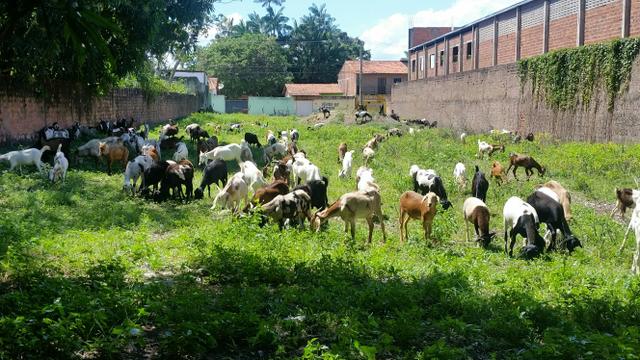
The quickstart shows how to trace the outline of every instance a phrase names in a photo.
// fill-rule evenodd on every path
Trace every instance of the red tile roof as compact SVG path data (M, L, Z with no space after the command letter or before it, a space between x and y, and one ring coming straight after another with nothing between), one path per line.
M400 61L363 61L363 74L406 74L408 70L406 65ZM347 60L343 65L342 69L347 72L354 73L359 73L359 60Z
M341 94L343 93L337 83L333 83L331 84L285 84L285 93L291 96L319 96L325 94Z
M218 88L218 78L210 77L208 77L208 84L209 90L219 89Z

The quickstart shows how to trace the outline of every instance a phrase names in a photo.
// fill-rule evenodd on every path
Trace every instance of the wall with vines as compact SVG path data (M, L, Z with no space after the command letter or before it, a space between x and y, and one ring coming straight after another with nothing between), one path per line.
M618 39L610 42L556 51L539 56L518 61L518 70L521 86L521 91L525 91L526 86L529 82L533 98L537 102L544 101L548 107L556 111L571 111L579 109L588 111L594 99L602 89L606 95L608 112L613 112L617 98L628 90L633 64L640 51L640 38Z

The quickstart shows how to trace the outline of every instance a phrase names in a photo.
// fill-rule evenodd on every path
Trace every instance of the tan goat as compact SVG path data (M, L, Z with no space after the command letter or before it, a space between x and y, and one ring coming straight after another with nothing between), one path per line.
M107 160L108 174L111 175L111 169L113 162L121 161L123 165L123 169L126 169L126 164L127 166L129 152L126 146L123 145L122 142L112 143L107 143L101 142L99 146L99 155L106 157Z
M400 215L399 219L400 225L400 239L403 243L407 237L407 224L410 219L421 220L424 231L424 236L426 241L430 240L432 228L432 223L436 213L436 207L438 202L438 198L436 194L431 191L424 196L412 191L407 191L400 196Z

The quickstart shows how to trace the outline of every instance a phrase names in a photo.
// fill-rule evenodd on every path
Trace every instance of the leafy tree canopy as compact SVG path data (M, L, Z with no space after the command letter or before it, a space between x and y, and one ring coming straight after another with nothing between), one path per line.
M280 96L285 83L289 82L293 79L287 68L287 57L285 51L273 38L263 34L245 34L240 36L223 38L217 40L207 47L200 50L197 56L196 68L201 69L217 77L224 86L221 92L230 97L239 97L251 95L260 96Z

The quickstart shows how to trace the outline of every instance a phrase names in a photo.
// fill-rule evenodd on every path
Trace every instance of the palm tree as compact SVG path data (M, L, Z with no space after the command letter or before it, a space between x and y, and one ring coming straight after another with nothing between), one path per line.
M277 6L282 6L282 4L287 0L254 0L255 4L256 3L262 4L263 7L269 9L267 8L271 8L273 4Z
M272 35L280 39L286 36L293 28L288 24L289 18L283 15L283 7L281 7L276 13L270 6L267 10L267 15L264 16L263 20L268 34Z
M246 22L246 27L253 33L265 33L266 31L267 25L266 27L265 19L255 12L248 14L248 19Z

